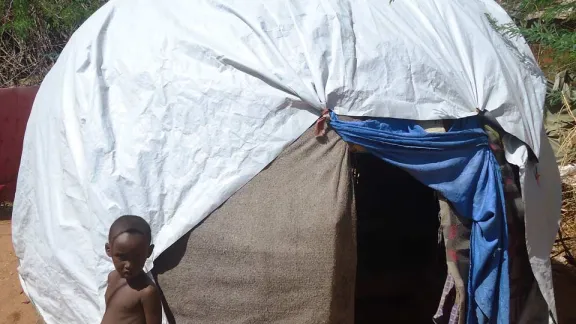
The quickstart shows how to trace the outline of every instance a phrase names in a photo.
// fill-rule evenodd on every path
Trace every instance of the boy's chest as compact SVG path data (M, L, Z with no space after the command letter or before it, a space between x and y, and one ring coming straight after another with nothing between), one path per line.
M106 295L106 303L108 308L113 308L117 310L129 311L135 308L140 308L140 296L138 292L134 290L124 283L125 284L117 284L112 286L108 288Z

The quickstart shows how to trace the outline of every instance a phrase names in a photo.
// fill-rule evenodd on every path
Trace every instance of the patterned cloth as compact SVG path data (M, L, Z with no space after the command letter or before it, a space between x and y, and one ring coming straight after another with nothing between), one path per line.
M440 306L434 316L434 321L437 323L444 323L455 324L459 323L459 319L464 317L462 313L461 305L463 305L463 302L457 302L455 280L449 272L444 286L442 297L440 301Z
M500 165L506 201L506 209L509 237L509 265L510 287L510 323L517 323L526 305L527 298L534 283L534 279L529 261L525 242L524 213L517 168L506 161L502 139L502 133L498 131L498 127L492 126L487 122L483 127L489 138L491 149ZM439 306L433 319L436 324L464 324L466 316L466 287L469 269L469 262L471 223L455 214L449 203L444 199L439 197L441 230L446 249L448 273Z
M507 219L509 238L509 265L510 287L510 323L514 324L518 322L526 305L527 298L535 281L529 261L525 238L524 215L524 206L522 200L519 182L518 171L516 167L508 163L505 159L504 147L501 138L502 134L498 132L496 127L485 125L484 128L489 138L491 148L500 166L503 179L504 191L506 202Z
M470 258L470 247L471 221L460 217L456 215L451 207L449 202L442 197L439 197L440 215L440 226L446 249L446 258L448 273L438 310L434 317L434 322L438 324L464 324L466 319L467 291L467 287Z

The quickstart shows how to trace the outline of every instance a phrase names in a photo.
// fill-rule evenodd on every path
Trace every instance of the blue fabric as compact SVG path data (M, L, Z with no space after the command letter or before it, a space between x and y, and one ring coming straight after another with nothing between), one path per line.
M499 165L489 147L488 139L475 116L457 120L447 133L428 133L413 121L394 119L384 119L348 122L340 121L335 114L331 113L330 125L341 137L344 141L360 145L376 156L405 170L422 183L440 192L446 199L450 201L458 214L472 220L470 271L468 285L468 293L467 324L486 323L509 323L509 287L507 247L508 243L503 189Z

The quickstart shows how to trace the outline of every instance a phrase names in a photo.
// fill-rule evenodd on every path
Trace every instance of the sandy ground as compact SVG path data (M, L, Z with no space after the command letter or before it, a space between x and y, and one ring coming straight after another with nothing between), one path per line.
M0 324L35 324L38 320L36 312L34 308L29 302L25 294L23 294L17 274L17 260L14 254L11 239L11 228L10 221L6 220L0 220Z

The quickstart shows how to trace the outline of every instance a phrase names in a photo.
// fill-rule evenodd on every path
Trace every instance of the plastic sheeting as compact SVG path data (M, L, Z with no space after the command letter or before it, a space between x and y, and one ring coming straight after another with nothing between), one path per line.
M114 0L106 4L76 32L40 88L26 131L14 213L13 234L23 287L48 323L98 323L104 309L105 278L112 267L104 252L107 228L117 216L127 213L142 215L151 223L156 249L152 260L251 179L312 124L324 106L344 115L407 118L421 120L464 117L476 114L477 108L491 111L506 131L526 143L538 155L541 150L542 106L545 92L544 79L523 39L505 39L490 24L511 22L503 10L491 0L352 1L338 0L204 0ZM552 246L548 239L556 233L560 196L537 185L529 165L524 175L526 200L546 201L531 214L527 203L527 226L537 226L539 234L527 227L527 239L532 261L546 271L536 277L542 287L551 287L549 267L541 257ZM517 143L509 151L510 159L526 164L526 146ZM540 172L551 187L557 185L552 165ZM553 306L552 290L544 290L548 303Z

